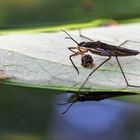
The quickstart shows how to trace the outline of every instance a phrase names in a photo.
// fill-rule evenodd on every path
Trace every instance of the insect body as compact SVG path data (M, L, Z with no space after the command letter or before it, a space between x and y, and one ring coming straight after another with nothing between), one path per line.
M79 44L80 48L81 46L83 50L84 47L85 50L91 52L91 53L103 56L120 56L118 57L125 56L131 56L139 54L140 52L136 50L127 49L122 47L119 47L121 46L127 42L128 41L126 41L119 46L117 47L118 46L111 45L104 43L103 43L99 41L95 42L83 42Z
M84 82L81 87L82 89L92 74L104 64L112 58L110 57L115 57L118 64L123 75L125 81L127 85L127 86L131 87L135 87L140 88L140 86L134 85L129 84L124 72L120 63L118 57L130 56L134 56L140 54L140 52L136 50L129 49L122 47L121 46L125 44L128 40L124 42L118 46L116 46L104 43L100 41L94 41L89 38L85 36L83 36L80 32L80 36L89 40L91 41L87 42L83 42L79 43L70 36L66 31L62 30L63 31L68 35L67 39L70 39L74 41L77 45L77 47L69 47L68 49L74 53L68 57L79 75L79 71L78 69L75 65L72 59L73 56L82 55L83 55L88 52L98 55L103 56L109 57L105 60L98 66L89 74Z
M64 114L68 111L71 106L77 102L93 101L100 101L108 98L115 97L130 95L136 95L136 93L124 92L93 92L95 93L91 92L73 92L74 94L69 97L66 103L62 104L58 104L61 105L70 104L69 107L61 114Z

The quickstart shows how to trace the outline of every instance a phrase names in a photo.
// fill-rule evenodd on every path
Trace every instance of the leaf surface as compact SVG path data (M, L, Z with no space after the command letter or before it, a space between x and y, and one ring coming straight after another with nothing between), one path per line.
M5 35L0 35L0 69L5 71L9 78L9 79L2 83L9 84L18 85L32 87L45 88L55 90L74 91L78 90L90 72L106 59L106 57L98 56L94 54L90 54L93 56L95 65L94 68L90 69L83 68L81 65L81 56L73 57L73 60L80 72L79 76L76 71L72 65L69 59L69 55L73 53L68 50L68 47L76 47L76 45L73 41L69 39L64 38L68 36L65 33L60 31L61 32L49 33L37 33L15 34L13 33ZM95 28L83 29L82 34L89 37L94 40L99 40L103 42L117 46L126 40L131 40L122 46L123 47L140 51L140 42L132 42L140 40L140 24L132 24L130 25L125 25L113 27L107 27ZM118 65L115 58L113 58L105 64L92 75L84 87L84 90L93 91L115 91L140 92L140 88L130 88L126 87L125 81ZM130 84L140 86L140 55L135 56L119 58L120 62ZM77 42L87 41L79 36L78 29L73 31L67 31Z

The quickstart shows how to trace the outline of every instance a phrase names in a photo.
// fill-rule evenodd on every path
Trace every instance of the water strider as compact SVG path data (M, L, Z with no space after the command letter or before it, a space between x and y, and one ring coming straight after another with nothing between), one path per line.
M80 88L80 89L84 87L91 75L96 71L104 64L108 61L113 57L115 57L118 64L118 66L119 66L125 81L127 85L127 86L132 87L140 88L140 86L129 84L129 83L125 74L123 70L120 62L118 58L119 57L134 56L140 54L140 52L136 50L130 49L129 49L122 47L125 43L129 42L129 40L127 40L122 43L118 46L112 45L105 43L104 43L100 41L95 41L81 34L81 32L80 31L80 36L89 40L91 41L87 42L82 42L78 43L75 39L71 37L71 35L66 32L67 31L61 30L64 32L69 36L65 38L68 39L70 39L74 41L77 45L77 47L69 47L68 49L72 52L74 53L69 56L69 58L70 60L79 75L79 71L78 69L74 63L72 59L72 57L79 55L85 56L84 55L89 52L94 54L107 57L107 59L105 60L92 71L91 72L87 77ZM137 42L135 41L130 41L133 42ZM81 63L85 65L83 62ZM91 57L90 60L92 60ZM87 63L86 60L85 63ZM92 64L92 62L89 63Z

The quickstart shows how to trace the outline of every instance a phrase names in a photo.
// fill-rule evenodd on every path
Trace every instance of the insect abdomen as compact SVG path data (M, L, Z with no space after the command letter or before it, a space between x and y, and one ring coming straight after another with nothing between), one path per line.
M133 50L124 48L120 48L117 50L115 50L116 55L119 56L129 56L138 55L140 52L136 50Z
M99 41L95 42L94 42L91 48L91 44L90 46L91 50L90 48L90 52L96 54L104 56L129 56L138 55L140 52L136 50L129 49L117 46L111 45L104 43L103 43Z

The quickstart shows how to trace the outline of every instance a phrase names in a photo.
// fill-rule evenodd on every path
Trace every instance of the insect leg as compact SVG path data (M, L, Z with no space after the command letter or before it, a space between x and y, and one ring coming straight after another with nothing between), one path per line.
M125 44L125 43L129 41L130 40L127 40L123 42L117 47L120 47Z
M117 56L116 55L116 59L118 63L118 64L123 75L125 81L127 85L127 86L131 87L135 87L140 88L140 86L132 85L129 84L127 79L125 75L121 65L119 61Z
M97 70L105 63L112 58L111 57L110 55L109 58L108 58L104 61L97 67L90 73L80 88L81 90L87 82L91 75Z
M73 49L78 50L78 47L69 47L68 49L72 52L77 53L77 51L73 51L75 50Z
M80 37L82 37L89 40L89 41L94 42L96 42L94 40L90 39L90 38L83 35L82 34L80 29L79 32Z
M74 54L70 55L69 58L70 60L77 72L79 75L79 70L78 69L74 63L72 59L73 56L81 55L81 52L74 52Z
M123 42L117 47L120 47L126 43L127 42L131 42L140 43L140 42L137 41L127 40Z

